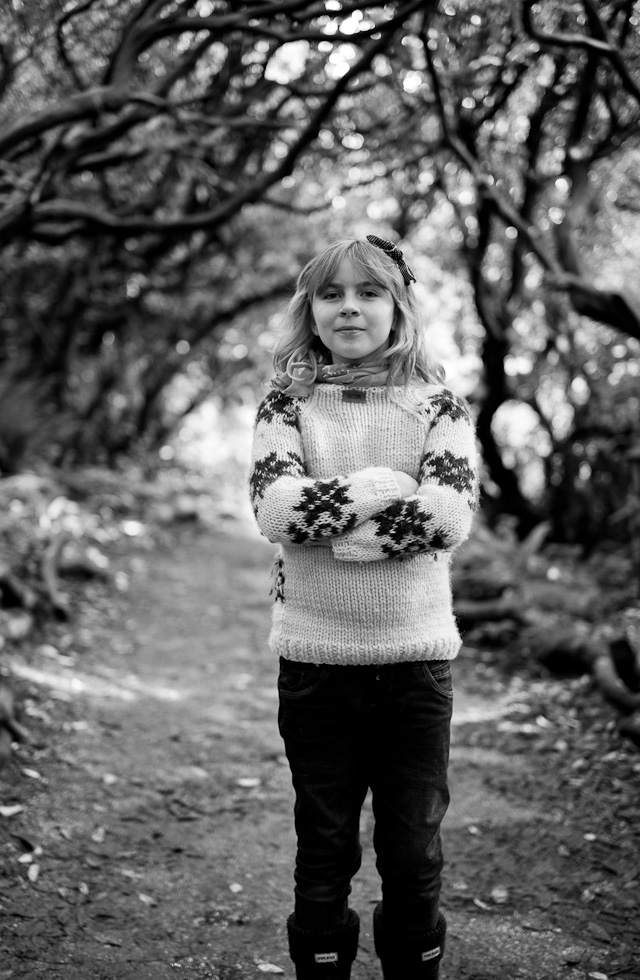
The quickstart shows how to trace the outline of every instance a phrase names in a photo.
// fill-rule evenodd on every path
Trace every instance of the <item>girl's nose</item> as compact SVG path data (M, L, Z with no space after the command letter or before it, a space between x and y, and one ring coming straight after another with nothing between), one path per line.
M346 295L343 301L340 311L341 315L349 315L358 312L358 305L356 301L352 296Z

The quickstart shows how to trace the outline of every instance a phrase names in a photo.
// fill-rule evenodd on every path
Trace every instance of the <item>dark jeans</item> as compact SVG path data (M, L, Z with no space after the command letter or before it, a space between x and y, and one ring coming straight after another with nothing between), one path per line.
M332 666L298 663L281 658L278 684L280 699L279 722L295 790L295 824L298 842L295 873L296 915L302 928L332 928L344 922L351 880L361 865L359 819L367 788L371 787L375 827L373 840L381 882L386 929L396 932L421 932L436 926L443 861L439 828L449 802L447 775L452 697L451 669L448 660L380 666Z

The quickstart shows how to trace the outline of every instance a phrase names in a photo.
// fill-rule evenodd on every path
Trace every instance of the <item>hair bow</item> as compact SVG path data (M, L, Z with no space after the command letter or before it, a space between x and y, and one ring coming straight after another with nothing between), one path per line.
M368 242L387 253L394 261L397 265L400 271L404 281L407 286L412 282L417 282L416 278L413 273L406 264L402 251L393 243L372 235L366 236Z

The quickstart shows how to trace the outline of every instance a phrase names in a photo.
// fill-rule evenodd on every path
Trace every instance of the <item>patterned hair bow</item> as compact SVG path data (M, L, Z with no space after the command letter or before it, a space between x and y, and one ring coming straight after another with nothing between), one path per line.
M395 245L391 242L372 235L366 236L368 242L387 253L394 261L397 265L407 287L412 282L417 282L416 278L405 262L402 251Z

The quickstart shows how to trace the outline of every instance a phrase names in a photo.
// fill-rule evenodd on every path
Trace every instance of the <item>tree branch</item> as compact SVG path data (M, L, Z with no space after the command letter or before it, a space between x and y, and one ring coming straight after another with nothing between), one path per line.
M568 270L562 267L556 256L543 246L540 235L531 223L527 221L505 194L499 190L492 176L485 172L469 150L455 133L436 70L426 35L421 35L431 76L445 141L473 176L479 191L504 221L516 228L521 237L541 264L546 273L549 285L566 292L576 312L612 326L629 335L640 339L640 314L625 296L617 292L599 289L580 277L577 267Z
M570 273L562 273L559 275L555 274L548 278L549 285L566 292L576 312L592 319L609 325L636 339L640 339L640 311L621 292L599 289L581 277Z
M396 30L410 15L425 7L421 0L411 0L400 7L396 16L386 21L379 37L368 41L360 57L327 93L323 102L313 113L277 167L245 186L211 209L170 219L149 218L144 215L123 216L71 200L54 200L34 203L25 214L15 208L0 221L0 233L32 226L35 235L42 235L50 224L57 225L59 235L66 224L74 235L80 227L86 234L99 228L121 237L138 234L189 233L199 229L215 227L226 221L243 207L262 198L268 189L290 173L298 157L312 143L339 100L350 88L351 83L370 67L375 57L390 44ZM56 113L56 124L81 118L83 112L110 109L114 111L132 99L121 90L108 87L74 97ZM50 113L45 112L17 127L0 142L0 153L27 137L32 137L52 125ZM164 100L143 93L135 95L134 99L158 109L165 108Z
M138 102L152 106L157 109L164 107L164 100L145 92L134 93L108 86L95 88L71 97L59 105L34 113L5 132L4 136L0 136L0 156L5 155L21 143L41 136L46 132L59 126L89 118L93 118L105 112L115 112L131 102Z
M523 0L522 9L522 21L526 31L532 39L543 45L547 46L579 48L603 56L608 59L619 75L626 89L640 103L640 88L631 75L619 49L612 41L606 28L600 17L596 7L590 0L582 0L592 29L596 24L600 37L596 38L578 34L543 33L534 26L532 16L532 9L537 0Z

